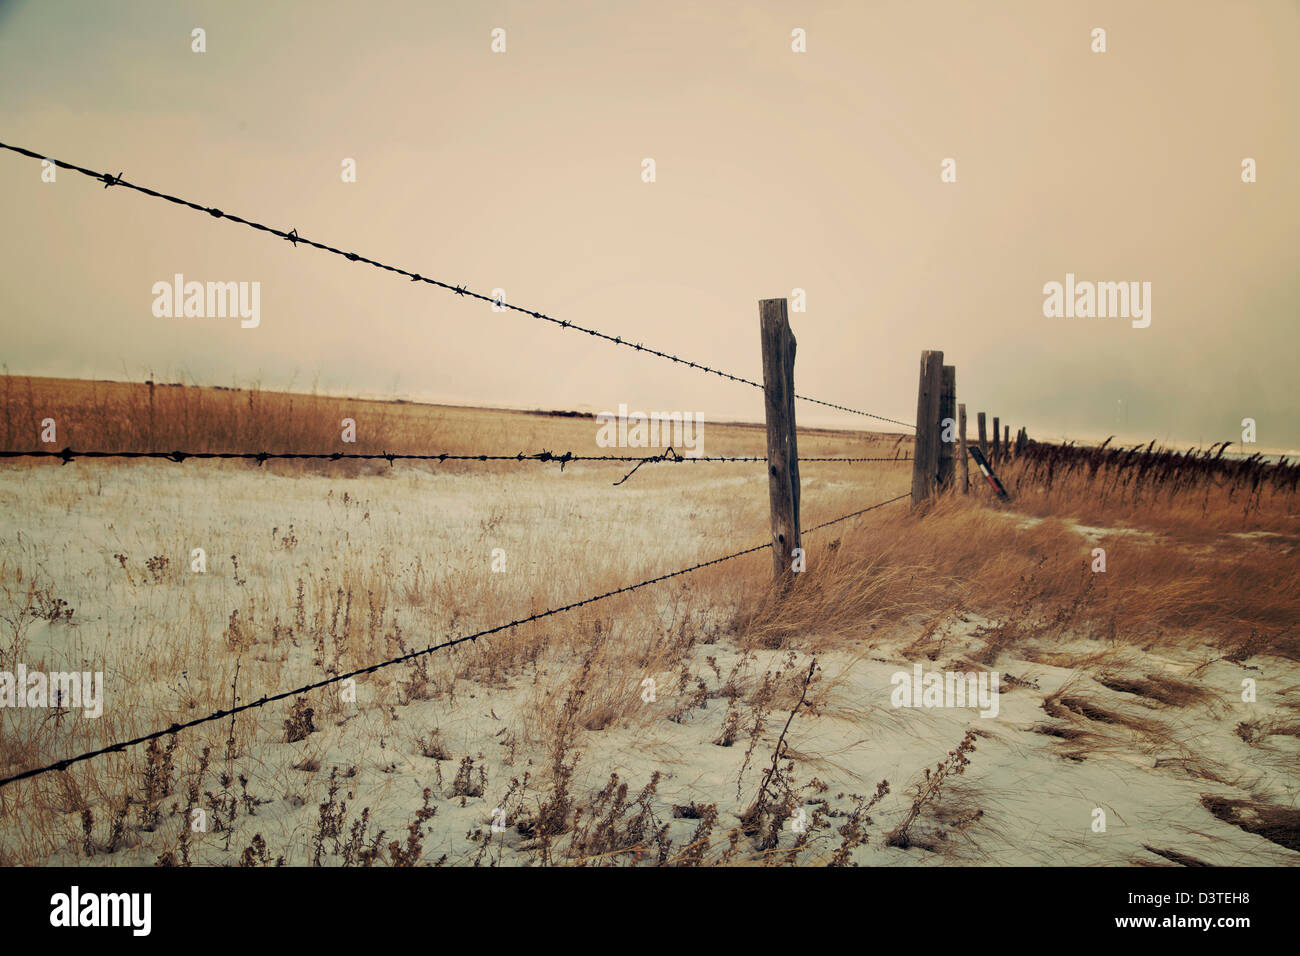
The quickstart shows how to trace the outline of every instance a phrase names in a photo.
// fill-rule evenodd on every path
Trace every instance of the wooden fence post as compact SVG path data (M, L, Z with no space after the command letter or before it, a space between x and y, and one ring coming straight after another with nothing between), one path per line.
M767 433L767 448L774 576L778 581L792 577L792 552L801 546L799 509L800 489L794 404L793 370L796 345L788 320L786 298L760 300L760 325Z
M938 470L939 440L938 426L943 356L942 351L924 350L921 355L916 422L916 436L914 450L911 501L914 508L924 503L932 494Z
M1002 446L1004 458L1005 457L1009 459L1011 455L1010 428L1007 424L1004 428L1003 444Z
M978 446L982 454L986 457L988 456L988 448L986 432L986 413L982 411L978 413Z
M993 417L992 436L992 457L990 460L995 464L1000 461L1000 443L1001 429L999 417Z
M958 403L958 413L959 443L958 451L960 459L960 486L963 494L969 494L969 467L967 441L967 415L965 403Z
M941 490L950 490L955 477L956 421L956 403L955 366L943 364L941 374L940 406L938 418L939 438L938 485ZM953 440L944 440L946 435L951 435Z

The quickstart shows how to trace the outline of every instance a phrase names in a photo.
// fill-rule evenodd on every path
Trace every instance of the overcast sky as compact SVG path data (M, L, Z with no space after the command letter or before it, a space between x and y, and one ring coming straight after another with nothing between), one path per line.
M1300 10L1294 2L669 2L90 2L0 0L0 139L482 292L732 372L761 380L757 300L806 290L807 312L790 314L798 345L795 386L803 394L912 422L920 350L941 348L957 370L959 401L1040 436L1240 440L1242 418L1256 418L1261 447L1300 449L1295 379L1300 288ZM759 392L488 305L67 172L44 184L37 161L0 150L0 356L13 373L246 384L505 406L700 411L707 420L762 418ZM152 285L179 273L188 280L261 282L261 323L154 317ZM1070 273L1082 280L1151 282L1151 326L1138 330L1125 318L1045 318L1043 286ZM866 421L800 402L800 423L860 426ZM1256 159L1258 183L1241 182L1242 158ZM343 159L356 159L357 182L341 182ZM193 28L206 30L206 53L191 52ZM957 182L941 182L943 159L955 159ZM1095 27L1106 29L1106 53L1091 52ZM656 182L642 181L642 159L655 159ZM791 50L794 29L806 30L806 53ZM491 52L496 27L505 29L506 53Z

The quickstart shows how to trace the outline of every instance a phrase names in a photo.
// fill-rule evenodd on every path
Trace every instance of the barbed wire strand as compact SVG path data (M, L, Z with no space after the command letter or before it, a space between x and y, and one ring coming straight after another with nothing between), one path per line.
M29 451L0 451L0 459L32 458L59 459L64 465L79 458L99 458L149 459L179 463L191 458L205 460L241 460L256 461L259 467L268 460L388 461L390 465L399 460L431 461L559 463L562 471L567 464L574 462L637 462L634 468L612 485L618 486L624 483L644 464L666 462L767 462L766 456L684 456L669 447L665 452L650 456L595 456L577 455L571 452L555 453L546 450L530 454L501 455L436 453L432 454L360 453L342 453L198 452L78 451L69 447L58 451L35 450ZM911 459L904 457L812 457L799 459L804 462L864 463L869 462L904 462Z
M0 459L31 458L58 458L65 464L78 458L100 458L151 459L179 463L189 459L208 460L248 460L260 463L271 460L360 460L393 462L403 460L432 461L495 461L557 463L563 465L573 462L674 462L766 462L767 456L697 456L683 455L671 449L653 456L579 455L570 452L556 453L545 450L541 452L491 455L483 454L423 453L419 454L322 452L316 453L283 452L95 451L65 448L61 450L0 450ZM843 463L909 461L910 457L800 457L799 462L839 462Z
M822 523L811 528L802 530L803 534L812 533L835 524L899 501L910 497L910 491L895 497L860 510Z
M57 167L78 173L103 183L105 188L119 186L159 199L277 236L290 242L296 248L299 243L383 270L409 277L413 281L422 282L508 310L523 314L624 346L762 390L764 386L759 382L692 361L566 320L559 320L539 311L531 310L473 291L462 285L454 285L300 236L294 227L287 231L124 180L122 174L101 173L21 147L0 142L0 148L35 159L49 162ZM915 429L915 425L796 393L795 398L833 409Z
M241 704L181 723L175 723L164 729L119 742L0 779L0 787L55 771L62 771L75 764L164 737L197 726L222 719L290 697L294 697L334 684L469 642L622 594L772 547L771 541L765 543L572 603L533 614L495 627L459 637L393 658ZM818 525L804 533L810 533L908 497L910 492Z

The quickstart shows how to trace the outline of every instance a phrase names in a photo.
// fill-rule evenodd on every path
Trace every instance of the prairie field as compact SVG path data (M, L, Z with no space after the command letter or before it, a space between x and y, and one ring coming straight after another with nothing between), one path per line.
M1163 472L1122 457L1028 454L998 465L1012 501L996 501L972 464L970 494L950 493L918 513L902 500L811 532L813 527L908 492L910 436L807 428L798 435L806 570L777 592L767 548L585 604L584 600L770 542L764 462L557 462L12 459L0 463L0 672L103 672L102 715L74 707L0 707L0 778L321 681L321 687L0 787L0 865L321 866L498 865L1294 865L1300 861L1300 563L1300 515L1293 472L1254 465L1239 472L1165 460ZM167 451L651 455L659 449L600 449L591 415L451 407L173 384L6 378L0 381L5 449ZM918 671L996 677L994 714L968 706L896 706L896 675ZM704 423L705 456L765 456L762 426ZM414 652L528 618L525 623L418 656ZM820 456L896 459L855 463L806 461ZM356 443L341 443L342 419L356 422Z

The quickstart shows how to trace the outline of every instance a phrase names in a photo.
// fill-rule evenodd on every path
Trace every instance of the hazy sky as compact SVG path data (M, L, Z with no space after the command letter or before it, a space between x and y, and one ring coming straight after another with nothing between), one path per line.
M1300 289L1300 10L1295 2L652 2L90 2L0 0L0 139L487 293L504 287L507 300L761 381L757 300L807 290L807 312L793 314L799 392L911 422L920 350L943 349L971 415L982 409L1041 437L1126 435L1184 441L1240 440L1241 418L1255 417L1261 446L1300 449L1295 380ZM43 184L38 162L0 150L0 356L14 373L197 380L515 406L700 411L708 419L761 419L759 392L446 292L70 173ZM154 318L152 286L178 273L188 280L261 282L261 321ZM1136 330L1126 318L1044 318L1044 282L1080 280L1151 282L1151 327ZM860 426L867 421L799 402L800 423ZM1258 161L1258 183L1241 182L1242 158ZM1093 27L1106 29L1107 53L1091 52ZM341 182L342 159L356 159L357 183ZM955 159L957 183L941 183L941 162ZM193 28L206 30L206 53L191 52ZM807 53L791 51L793 29L806 30ZM490 50L495 27L506 30L506 53ZM655 159L657 182L642 182L643 158Z

